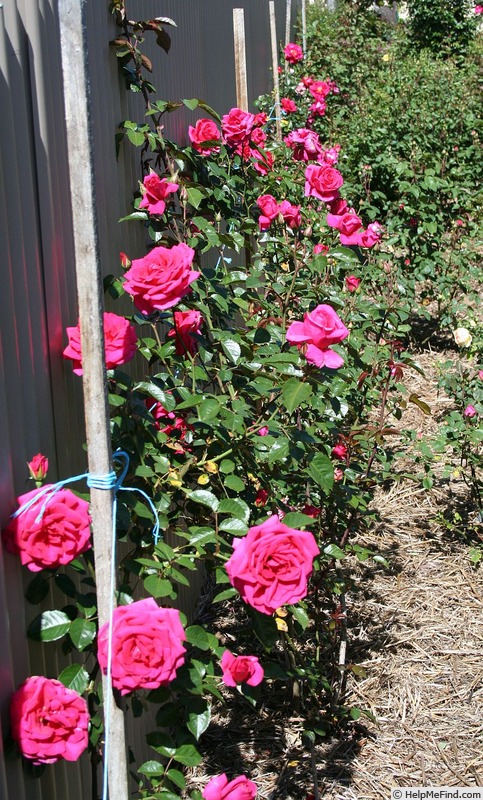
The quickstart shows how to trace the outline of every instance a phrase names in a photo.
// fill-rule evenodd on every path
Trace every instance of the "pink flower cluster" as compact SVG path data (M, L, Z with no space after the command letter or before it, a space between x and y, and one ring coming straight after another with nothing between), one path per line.
M257 199L257 204L262 213L259 218L259 227L261 231L267 230L273 221L279 219L284 221L289 228L294 229L298 228L302 224L300 206L292 205L289 201L285 200L279 203L276 200L272 195L262 195Z
M254 168L263 176L273 168L273 155L269 152L264 150L267 138L266 133L261 129L267 120L266 113L260 113L255 115L238 108L232 108L229 113L222 117L222 131L225 144L245 160L254 159Z
M330 148L324 148L317 133L309 128L297 128L292 131L285 137L284 141L292 151L292 155L295 160L307 162L312 161L316 161L322 165L328 166L332 166L337 162L339 153L341 148L338 144Z
M193 429L191 425L187 423L186 419L181 412L169 411L158 401L147 397L145 404L148 410L154 419L154 424L157 430L167 435L172 441L168 445L173 448L176 454L182 454L186 452L186 448L185 443L187 432Z

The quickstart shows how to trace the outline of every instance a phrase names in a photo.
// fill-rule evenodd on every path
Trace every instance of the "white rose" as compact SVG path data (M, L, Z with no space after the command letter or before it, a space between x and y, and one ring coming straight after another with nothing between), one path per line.
M465 347L470 347L472 340L472 336L467 328L461 327L454 330L453 334L455 341L458 346Z

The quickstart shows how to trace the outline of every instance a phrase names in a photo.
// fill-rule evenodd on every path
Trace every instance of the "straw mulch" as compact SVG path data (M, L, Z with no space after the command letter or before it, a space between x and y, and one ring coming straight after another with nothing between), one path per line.
M268 800L302 800L314 793L313 775L317 774L317 794L325 800L388 800L392 786L483 786L483 572L473 567L468 556L468 544L441 524L441 515L452 507L464 511L468 491L459 477L449 480L441 478L429 492L407 478L385 490L378 490L375 499L382 521L357 541L384 555L391 565L389 570L371 562L343 561L357 588L347 598L347 642L346 665L364 668L358 677L348 668L346 703L371 712L376 723L364 716L346 727L340 736L315 747L311 753L301 745L302 719L286 717L262 705L256 717L231 700L203 737L212 773L225 771L232 776L244 771L259 784L259 797ZM433 435L449 401L436 389L435 362L444 358L439 354L428 353L420 357L427 377L412 373L406 377L410 388L432 407L432 416L424 416L415 406L402 425L420 430L422 436ZM201 788L208 776L194 773L191 780ZM402 469L409 472L410 453Z

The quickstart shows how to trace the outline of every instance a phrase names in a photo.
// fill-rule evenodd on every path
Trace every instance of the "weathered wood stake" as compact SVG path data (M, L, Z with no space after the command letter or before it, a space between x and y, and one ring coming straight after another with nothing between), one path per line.
M88 76L86 67L85 0L58 0L70 184L73 231L82 353L83 383L89 473L97 475L108 475L112 469L110 434L104 351L103 316L97 221L89 101ZM112 589L110 585L113 500L112 491L91 488L91 506L99 620L100 626L108 621ZM116 706L110 687L103 680L104 702L111 693L111 712L108 731L109 743L108 776L109 793L111 800L128 800L128 779L123 711Z
M306 21L306 4L305 0L302 0L301 12L302 18L302 48L305 57L306 54L306 42L307 38Z
M286 17L285 40L285 45L289 44L291 40L291 4L292 6L291 0L286 0Z
M235 63L236 87L237 106L243 110L248 112L248 96L247 81L246 58L244 11L242 8L234 8L233 13L234 47Z
M276 122L276 137L279 142L282 138L281 129L281 118L280 95L279 85L278 64L278 47L276 27L275 6L274 0L269 0L270 27L271 39L272 61L272 65L274 88L274 99Z

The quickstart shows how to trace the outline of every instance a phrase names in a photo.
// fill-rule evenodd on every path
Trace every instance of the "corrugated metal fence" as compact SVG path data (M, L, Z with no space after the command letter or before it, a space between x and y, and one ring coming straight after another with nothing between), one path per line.
M55 0L4 0L0 7L0 334L0 525L4 525L15 504L15 496L33 487L26 484L26 462L39 450L50 457L50 480L83 472L85 465L81 385L61 356L65 343L65 327L77 320L63 106L58 24ZM171 30L172 48L168 56L147 39L146 50L154 61L154 80L160 100L199 97L223 114L236 104L232 17L233 7L245 10L249 102L272 87L268 0L138 0L129 4L129 12L144 20L159 15L174 18L179 28ZM115 130L122 119L142 120L140 97L126 91L118 73L116 59L108 43L117 33L107 9L107 0L87 0L87 23L102 273L116 272L120 249L136 257L144 254L144 234L134 225L119 226L117 220L128 212L138 176L135 154L127 149L116 162L114 142ZM8 709L10 695L29 674L56 676L66 663L55 646L27 645L26 628L40 607L27 604L23 596L28 580L17 559L0 549L0 706L3 735L9 730ZM48 767L40 780L29 775L18 760L0 752L0 800L92 800L89 760L76 764L61 763ZM196 114L184 109L170 117L168 135L183 143ZM284 41L287 0L276 0L277 32L280 42ZM138 730L129 736L138 757L143 738ZM53 596L44 600L44 608L55 607ZM293 24L299 3L292 1Z

